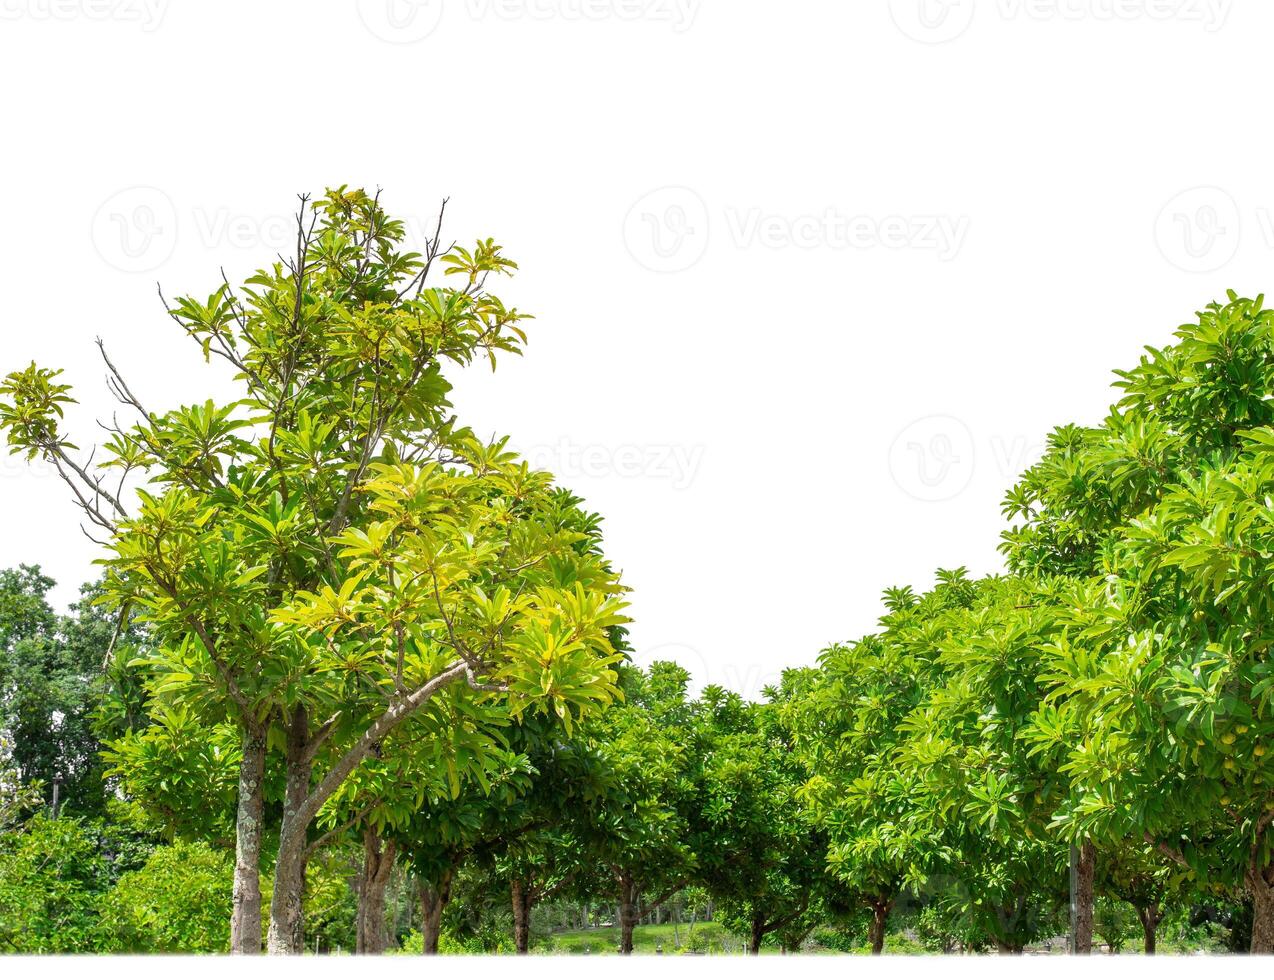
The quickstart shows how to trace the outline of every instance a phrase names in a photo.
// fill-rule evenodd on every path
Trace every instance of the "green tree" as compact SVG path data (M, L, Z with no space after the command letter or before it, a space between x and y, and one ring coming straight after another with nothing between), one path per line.
M39 805L41 801L40 789L38 785L32 785L24 781L20 770L13 761L12 751L13 747L12 738L6 733L0 730L0 833L4 833L17 824L26 813Z
M228 853L199 842L179 842L155 849L141 869L123 874L103 900L101 927L109 937L105 945L123 952L200 952L223 953L229 950L229 921L224 911L230 904L233 881L233 861Z
M629 667L622 671L624 699L595 720L587 733L599 759L599 788L573 823L573 830L586 847L587 861L601 870L593 884L594 894L614 901L618 908L621 954L632 954L632 930L640 918L661 905L690 881L695 864L686 815L691 765L687 737L692 712L685 693L689 674L674 663L656 663L647 671Z
M1122 397L1098 427L1064 426L1053 434L1046 455L1009 495L1005 510L1023 522L1005 535L1004 547L1011 568L1069 575L1073 588L1062 604L1065 628L1050 651L1047 675L1058 705L1040 727L1039 741L1062 755L1075 789L1059 820L1093 838L1144 839L1206 889L1244 890L1254 903L1253 952L1274 952L1274 803L1267 749L1274 726L1270 702L1270 564L1269 505L1274 414L1273 318L1261 302L1230 294L1227 304L1211 304L1165 348L1151 348L1134 369L1118 372Z
M93 601L100 593L99 586L85 586L70 615L60 616L53 612L46 596L55 583L32 565L0 571L0 727L8 729L14 741L13 756L24 782L40 784L46 801L52 804L56 792L59 809L87 816L102 814L107 800L99 749L97 717L103 694L104 662L117 626L94 606Z
M960 570L941 574L938 587L919 597L908 586L885 590L886 614L880 619L880 631L852 643L832 645L820 655L817 671L791 672L784 679L790 691L782 710L796 749L810 775L803 792L812 815L828 836L827 862L852 901L870 912L869 943L875 956L883 952L889 914L905 888L925 879L936 846L935 831L915 820L916 798L923 790L923 773L899 766L898 754L905 736L900 727L940 680L936 663L944 630L943 614L970 604L976 591Z
M696 862L694 877L715 900L720 920L730 929L748 937L748 951L755 956L768 936L776 934L788 945L798 947L806 934L822 921L827 909L826 837L805 809L800 792L808 777L779 718L779 706L773 702L752 703L717 686L708 686L695 703L695 720L688 734L693 767L688 821Z
M189 707L206 725L233 724L241 737L232 949L245 953L257 949L266 754L273 745L285 760L284 797L270 914L269 949L294 953L302 950L302 896L311 828L320 809L393 730L450 685L467 683L499 696L514 717L528 710L552 711L565 723L614 696L609 630L622 620L619 583L598 556L576 553L577 533L551 526L558 508L548 475L532 472L499 445L483 445L453 422L442 368L520 349L524 316L485 290L487 278L516 268L490 240L444 252L438 231L420 254L403 249L404 225L386 215L375 196L338 188L298 215L295 253L253 276L239 292L223 282L205 300L183 297L169 307L171 318L211 357L231 366L240 398L150 413L104 352L112 390L139 421L113 430L97 470L80 463L60 424L71 394L55 372L32 365L0 384L0 420L14 452L47 460L66 478L86 518L106 536L109 601L144 618L153 643L143 654L155 694L169 706ZM433 269L444 269L456 286L427 286ZM130 496L124 488L139 475L146 481Z

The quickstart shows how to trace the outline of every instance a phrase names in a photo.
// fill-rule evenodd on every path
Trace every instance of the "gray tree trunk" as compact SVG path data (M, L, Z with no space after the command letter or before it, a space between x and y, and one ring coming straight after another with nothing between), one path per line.
M288 723L287 773L284 808L276 866L267 945L269 953L299 955L304 949L303 897L307 854L309 820L303 812L303 806L309 794L313 763L308 756L308 714L302 706L295 710Z
M515 950L518 955L526 955L529 951L530 912L532 905L532 898L531 891L520 878L514 877L511 883L511 897L514 928Z
M636 923L637 915L637 891L634 881L626 876L621 876L619 880L620 888L620 954L625 955L631 955L633 948L633 929Z
M242 758L239 774L236 822L236 855L233 886L233 905L231 921L231 954L260 954L262 946L262 899L260 885L260 859L264 796L263 784L265 757L265 736L263 731L253 731L245 728L242 734Z
M1253 920L1250 953L1265 955L1274 954L1274 887L1269 883L1274 874L1274 866L1261 868L1252 863L1247 872L1246 877L1247 888L1253 900Z
M1094 891L1096 864L1096 852L1094 843L1086 840L1079 848L1076 881L1075 953L1079 955L1091 955L1093 944L1094 900Z
M356 953L368 955L378 955L385 952L389 939L386 918L385 893L394 866L396 847L393 841L384 841L371 829L364 832L364 860L359 890L356 929Z
M1136 911L1143 928L1143 950L1146 955L1154 955L1156 951L1157 927L1162 918L1162 914L1159 910L1157 903L1151 903L1143 907L1137 907Z

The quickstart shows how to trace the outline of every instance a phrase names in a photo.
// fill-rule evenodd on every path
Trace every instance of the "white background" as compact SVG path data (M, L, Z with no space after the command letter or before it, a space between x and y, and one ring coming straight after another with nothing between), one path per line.
M64 368L82 398L71 425L86 447L112 406L92 342L99 334L151 410L231 391L165 317L154 291L211 293L221 266L239 279L285 243L296 193L341 183L383 188L386 205L423 231L448 195L450 238L497 237L523 268L501 295L536 315L527 357L460 377L455 398L461 417L483 433L505 433L606 517L608 550L632 587L638 661L672 656L707 681L754 693L787 665L810 663L824 645L871 629L885 585L927 586L937 566L997 571L1001 497L1056 423L1098 420L1111 400L1110 376L1230 287L1251 294L1269 285L1274 229L1268 108L1274 4L1257 0L880 0L458 0L335 2L220 0L0 0L3 370L35 361ZM57 477L8 459L0 471L5 528L0 565L37 561L58 579L63 603L90 574L93 554Z

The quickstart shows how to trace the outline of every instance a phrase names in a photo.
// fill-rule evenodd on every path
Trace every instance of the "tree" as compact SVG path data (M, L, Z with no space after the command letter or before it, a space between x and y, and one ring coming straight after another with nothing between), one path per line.
M622 621L619 583L598 556L573 551L578 535L549 526L557 507L549 478L517 462L500 444L482 445L451 418L442 368L520 349L524 316L484 290L487 277L516 268L491 240L443 252L438 231L420 254L402 250L403 225L385 215L377 197L341 188L298 215L295 253L254 275L239 292L223 281L206 299L180 298L168 312L204 353L230 365L242 397L228 404L198 403L162 414L149 412L102 348L113 392L140 421L128 428L113 425L101 467L120 476L116 483L78 461L60 423L71 394L56 372L32 365L0 384L0 420L13 452L49 461L65 479L87 521L106 537L106 596L120 612L142 615L153 640L146 667L169 704L187 706L207 723L236 725L241 742L232 949L256 950L260 909L259 869L267 745L275 745L285 759L284 800L270 914L270 951L299 953L303 944L301 902L310 829L321 807L390 733L449 685L466 682L503 700L511 714L547 709L567 721L614 696L608 629ZM456 288L425 285L435 265L458 277ZM125 488L137 474L147 479L130 497Z
M104 676L103 658L115 630L115 623L104 616L93 603L101 591L97 585L85 585L69 616L55 615L46 598L54 583L36 567L25 566L0 572L0 727L8 729L14 739L13 756L24 781L41 785L47 803L53 804L55 793L58 809L86 816L102 815L107 800L99 749L97 717L103 694ZM135 640L135 628L126 623L124 644Z
M1062 606L1065 626L1046 669L1060 705L1042 727L1042 739L1067 756L1065 767L1077 788L1060 819L1094 837L1143 839L1206 887L1247 891L1254 905L1252 952L1274 952L1274 804L1266 749L1271 731L1269 642L1271 546L1267 498L1273 477L1268 450L1274 445L1274 351L1271 347L1271 316L1261 302L1230 295L1228 304L1211 304L1164 349L1151 348L1133 370L1118 372L1123 396L1100 426L1056 430L1045 456L1009 495L1005 510L1024 522L1005 535L1004 546L1011 568L1067 575L1074 583Z
M12 755L13 743L7 733L0 731L0 833L7 831L17 823L26 812L38 806L41 801L40 789L38 785L32 785L23 781L22 774L13 761Z
M1154 956L1157 946L1157 929L1166 912L1165 904L1169 896L1178 890L1182 872L1142 841L1130 841L1125 848L1104 852L1108 855L1099 880L1101 891L1115 901L1123 902L1132 906L1142 930L1143 940L1143 953Z
M691 712L686 697L687 673L676 664L663 662L652 665L647 673L635 667L622 670L624 701L599 716L586 732L598 755L600 788L573 822L573 829L587 849L588 859L604 871L594 886L597 894L617 902L620 931L620 953L631 955L633 929L640 918L666 901L689 881L695 864L686 818L689 760L686 734Z
M934 685L943 613L971 602L975 590L962 571L941 574L939 587L920 597L908 586L885 590L886 614L880 620L881 631L853 643L832 645L820 655L818 671L784 675L789 692L783 708L786 725L810 775L803 791L812 815L829 837L827 859L831 869L854 902L870 912L869 942L874 956L883 952L888 917L905 885L923 880L928 871L929 851L935 847L931 828L919 828L912 813L920 782L898 766L903 724Z
M804 809L799 793L808 776L791 749L790 734L780 724L777 689L769 703L750 703L733 693L710 685L694 705L695 717L689 740L693 768L689 825L696 862L694 878L714 899L722 921L733 930L748 937L748 951L756 956L767 936L778 934L795 947L823 918L825 911L827 839Z
M316 823L322 834L307 845L308 856L344 839L363 851L362 869L357 880L358 902L356 952L383 953L391 941L385 921L385 892L400 854L411 854L411 847L443 848L435 838L426 843L413 836L421 828L421 813L453 802L466 793L486 794L507 776L519 770L521 760L506 750L502 727L508 723L501 706L466 686L441 692L426 711L416 715L384 739L375 752L321 808Z
M395 833L407 857L416 883L421 919L422 954L438 954L444 914L451 900L454 878L467 860L489 861L491 854L507 848L509 841L526 832L528 826L520 802L529 789L535 772L528 758L518 753L506 750L498 767L489 759L491 767L485 777L485 786L466 785L458 796L442 795L427 801L413 815L407 826Z

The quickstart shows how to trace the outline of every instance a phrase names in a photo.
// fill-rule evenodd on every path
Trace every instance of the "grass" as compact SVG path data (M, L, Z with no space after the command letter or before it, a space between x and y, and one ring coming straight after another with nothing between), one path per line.
M704 922L691 925L685 923L637 926L633 933L634 954L676 954L695 953L714 954L739 953L743 951L745 941L726 932L721 925L711 922ZM617 954L620 938L619 926L592 929L553 933L538 944L542 952L560 954Z
M641 955L738 955L746 951L746 940L727 931L719 923L701 922L691 925L686 923L636 926L633 935L634 954ZM608 955L617 953L620 939L619 926L592 929L556 932L536 943L536 950L543 953L569 955L574 954ZM802 952L828 954L836 951L815 945ZM778 955L781 951L774 947L764 946L761 955Z

